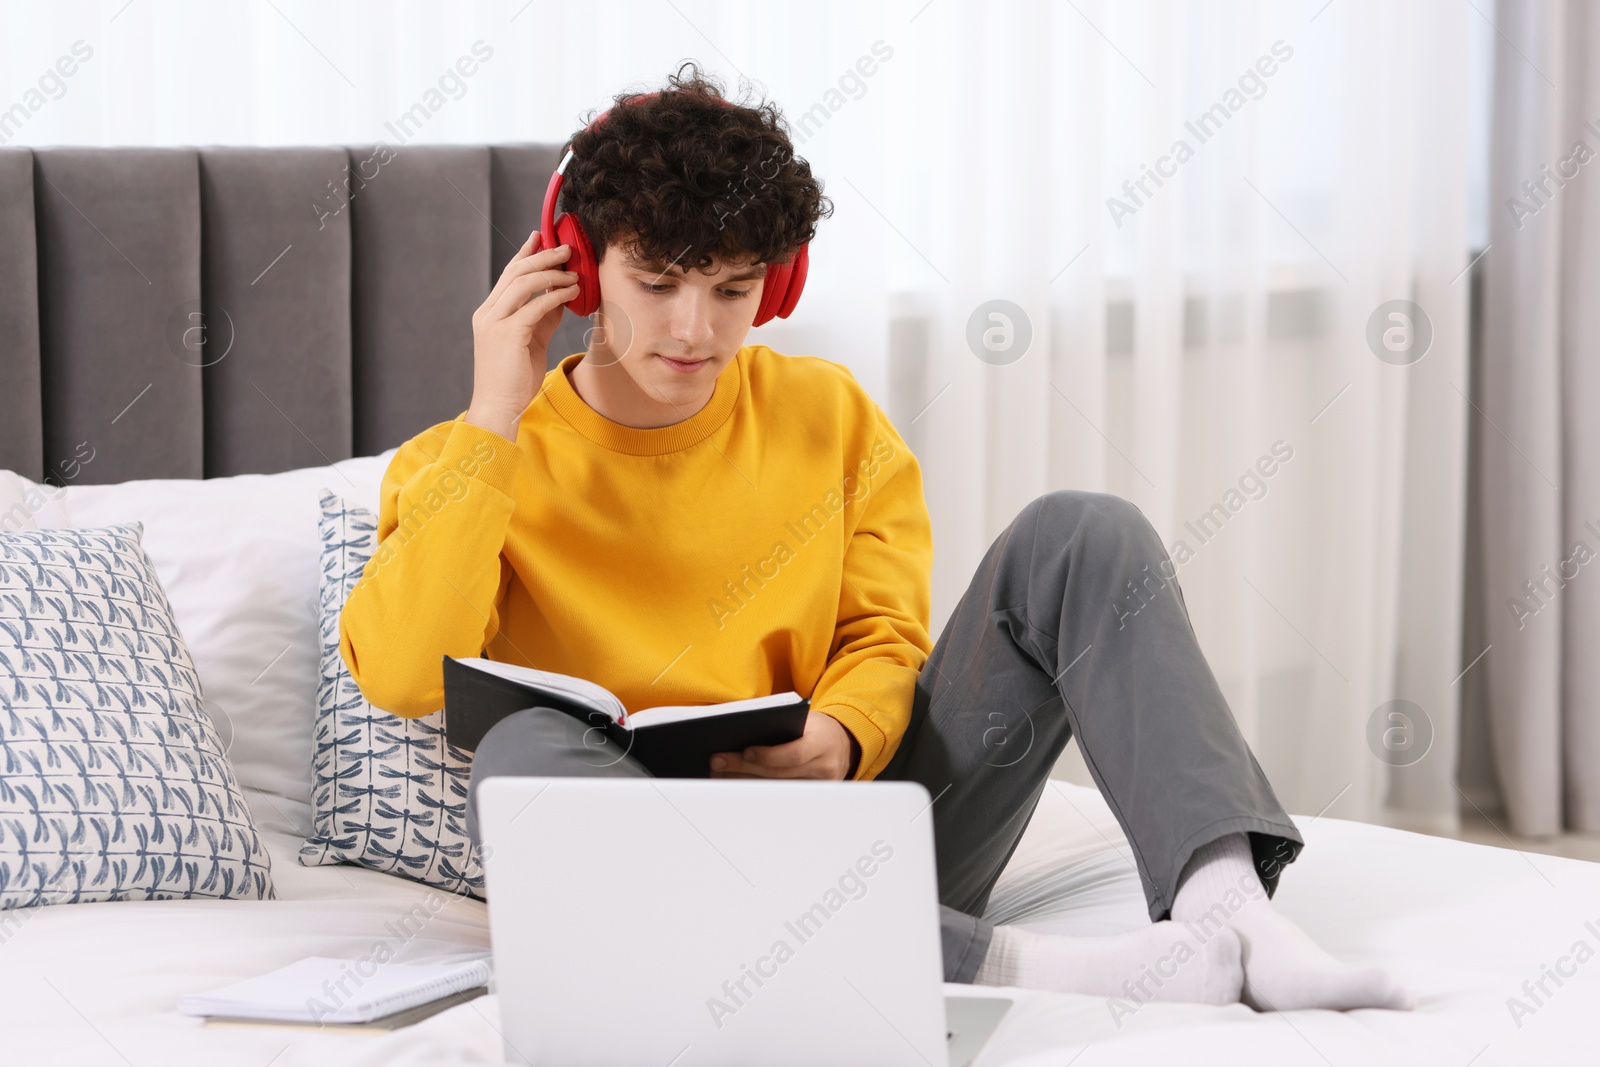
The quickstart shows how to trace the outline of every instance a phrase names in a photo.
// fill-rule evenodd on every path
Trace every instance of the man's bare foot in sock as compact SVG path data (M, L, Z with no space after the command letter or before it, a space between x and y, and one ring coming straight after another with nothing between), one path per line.
M1272 905L1254 869L1249 841L1244 834L1233 834L1198 849L1184 869L1171 917L1200 937L1221 927L1234 929L1241 941L1244 985L1240 999L1258 1011L1316 1008L1339 1010L1366 1008L1410 1009L1415 1005L1410 993L1383 968L1350 966L1334 958Z
M973 980L974 984L1013 986L1125 998L1140 1004L1151 1001L1187 1001L1221 1005L1239 1001L1243 976L1240 939L1226 927L1203 940L1180 924L1165 921L1124 934L1095 937L1076 937L1038 933L1017 927L996 926L988 952Z

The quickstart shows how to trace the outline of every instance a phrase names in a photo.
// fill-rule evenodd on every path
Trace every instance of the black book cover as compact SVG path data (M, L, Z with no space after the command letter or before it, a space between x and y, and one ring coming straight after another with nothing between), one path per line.
M610 716L561 694L475 669L447 655L442 657L446 740L459 748L474 752L492 725L513 712L535 706L555 707L589 725L606 730L609 737L657 777L710 777L709 760L713 753L738 751L749 745L775 745L798 739L803 733L810 700L802 697L783 705L715 714L697 718L629 728L616 724Z

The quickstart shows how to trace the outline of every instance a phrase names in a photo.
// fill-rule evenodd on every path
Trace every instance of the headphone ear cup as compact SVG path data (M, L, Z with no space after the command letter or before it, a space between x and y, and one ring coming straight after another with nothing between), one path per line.
M597 260L591 244L576 217L569 213L564 213L555 220L556 245L567 244L573 249L567 261L560 268L578 273L579 294L563 305L566 310L581 317L592 315L599 308L600 292Z
M760 326L775 317L787 317L794 309L802 292L808 271L808 245L803 245L788 264L770 265L768 274L764 282L762 299L753 326Z
M790 282L791 264L769 264L767 272L763 280L763 291L757 313L752 326L761 326L771 319L781 304Z
M789 267L786 282L786 288L783 303L778 307L776 314L781 317L788 317L796 306L804 288L809 269L809 245L802 245Z

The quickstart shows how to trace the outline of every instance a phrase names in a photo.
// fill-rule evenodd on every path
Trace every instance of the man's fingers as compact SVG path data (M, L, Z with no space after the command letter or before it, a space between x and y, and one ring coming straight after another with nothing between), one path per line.
M511 278L516 274L515 267L531 253L533 248L538 243L538 231L534 230L524 242L524 243L514 254L503 269L485 302L490 303L494 302L503 291Z
M714 754L709 762L711 773L716 774L753 774L756 769L753 765L744 760L739 753L728 752Z
M538 230L532 231L521 247L514 254L511 261L513 263L529 255L538 242L539 237Z
M815 769L811 766L813 761L805 760L793 765L775 765L745 759L742 753L717 753L713 758L710 773L714 776L778 778L789 778L810 777ZM714 762L719 757L725 764L719 769Z
M775 779L802 779L826 777L814 764L807 764L797 768L763 768L753 764L746 764L743 766L753 769L743 771L719 770L711 772L712 777Z
M553 291L577 284L578 280L575 274L571 275L559 269L543 269L513 278L490 307L489 319L508 318L532 299L548 290Z
M746 760L766 767L777 768L786 768L799 766L811 761L817 756L807 743L807 739L803 737L794 741L772 746L753 746L746 748L742 754Z
M570 247L561 245L554 249L536 253L535 249L539 241L538 231L534 231L508 262L485 303L494 303L512 281L533 269L564 269L562 263L570 258ZM526 261L537 256L537 262L531 264Z
M520 265L523 269L508 272L485 303L491 318L503 318L510 315L534 295L547 289L576 281L575 277L568 278L560 268L540 268L526 260Z
M536 323L553 308L574 298L579 294L579 286L574 284L549 290L529 300L514 312L506 317L506 321L529 325Z

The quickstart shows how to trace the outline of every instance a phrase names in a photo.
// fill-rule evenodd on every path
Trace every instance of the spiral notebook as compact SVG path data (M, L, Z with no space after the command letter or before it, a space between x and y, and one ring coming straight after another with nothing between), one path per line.
M483 957L447 962L413 963L381 962L310 956L286 967L205 993L188 994L179 1000L179 1012L233 1022L259 1022L319 1025L368 1024L446 999L459 1002L468 998L459 995L486 986L492 974L491 960Z

